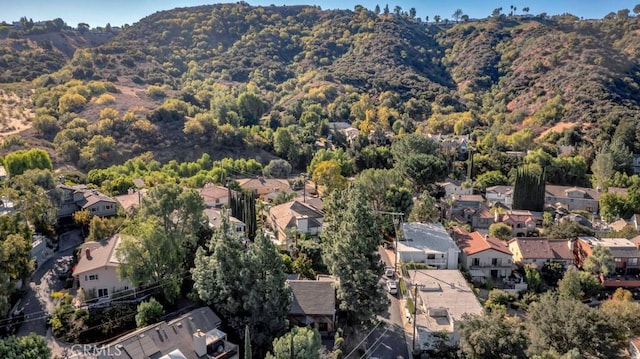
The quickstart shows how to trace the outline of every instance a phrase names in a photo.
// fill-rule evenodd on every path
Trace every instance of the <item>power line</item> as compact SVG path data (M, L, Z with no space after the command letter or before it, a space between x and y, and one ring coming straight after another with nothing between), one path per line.
M344 357L344 359L346 359L357 350L360 345L369 337L382 322L381 321L373 327L369 332L354 348L351 352Z

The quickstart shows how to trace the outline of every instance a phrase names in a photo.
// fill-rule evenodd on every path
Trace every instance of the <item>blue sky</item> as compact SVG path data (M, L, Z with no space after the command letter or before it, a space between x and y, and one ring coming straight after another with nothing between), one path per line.
M609 12L625 8L632 9L640 0L548 0L526 1L516 0L508 1L464 0L451 1L433 0L403 0L387 1L365 0L361 1L341 0L249 0L250 5L318 5L325 9L352 9L358 4L373 10L377 3L382 9L387 3L392 12L396 4L404 10L416 8L418 17L433 19L433 15L440 15L442 19L449 18L457 8L461 9L472 18L481 18L490 15L494 8L501 7L508 13L510 5L515 5L520 13L523 7L529 7L531 14L547 13L551 15L568 12L584 18L601 18ZM35 21L48 20L60 17L71 26L75 26L80 22L88 23L92 27L105 25L109 23L114 26L125 24L133 24L142 18L155 12L174 8L216 3L193 0L66 0L1 0L0 21L13 22L24 16Z

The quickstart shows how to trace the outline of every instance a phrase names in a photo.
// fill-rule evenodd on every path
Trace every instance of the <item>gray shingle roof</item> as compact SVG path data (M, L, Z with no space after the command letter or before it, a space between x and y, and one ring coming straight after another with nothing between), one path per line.
M299 280L288 280L293 295L293 299L290 311L291 315L332 315L336 312L335 290L333 286L333 282L329 281Z

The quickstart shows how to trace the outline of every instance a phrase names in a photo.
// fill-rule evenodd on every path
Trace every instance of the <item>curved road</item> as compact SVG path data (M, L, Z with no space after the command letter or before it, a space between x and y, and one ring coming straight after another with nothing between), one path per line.
M16 335L23 336L33 333L44 336L48 344L52 351L52 357L59 356L64 357L65 346L57 342L53 337L50 330L47 325L47 314L51 312L55 305L51 298L51 293L63 289L64 283L57 277L70 268L74 249L84 241L79 231L71 231L60 235L59 248L59 252L54 252L52 256L38 267L31 277L31 281L25 286L25 293L22 298L20 304L24 311L25 316L24 321L17 330Z

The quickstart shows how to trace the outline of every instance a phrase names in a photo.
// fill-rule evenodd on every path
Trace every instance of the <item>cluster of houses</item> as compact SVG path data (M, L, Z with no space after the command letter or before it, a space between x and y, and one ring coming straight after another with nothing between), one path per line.
M418 336L427 349L431 333L444 331L456 338L456 325L464 314L478 314L483 310L467 280L479 284L490 280L494 285L507 291L524 291L527 287L517 269L525 265L540 269L550 262L560 263L564 269L572 265L580 267L596 245L610 247L616 266L616 273L603 279L604 285L612 287L640 287L640 237L635 239L582 237L577 239L563 240L532 236L542 221L541 213L511 210L513 189L507 186L499 186L488 188L485 196L475 194L460 184L447 182L440 183L450 204L448 216L472 227L469 231L460 226L447 229L440 223L403 223L393 250L399 263L421 263L430 269L409 270L407 281L415 289L414 298L420 313L414 318ZM293 200L279 205L267 206L262 215L267 232L280 248L289 248L301 235L316 236L323 230L323 202L316 196L307 196L314 188L304 188ZM114 254L122 236L116 235L100 242L87 242L83 244L73 275L82 290L95 298L109 298L117 291L133 289L127 279L118 278L117 269L120 263ZM335 330L336 302L333 278L320 276L315 280L288 279L294 300L289 315L290 322L299 325L311 325L326 335ZM93 215L106 216L116 214L118 206L126 210L137 207L146 193L144 189L134 189L123 195L111 198L84 186L70 186L62 183L58 186L65 194L59 216L69 216L78 210L89 210ZM568 210L597 211L599 195L597 190L573 187L547 186L545 203ZM229 188L208 184L198 190L206 205L205 213L211 227L218 227L229 198ZM267 204L283 192L295 192L287 180L258 178L237 181L243 189L254 190ZM488 227L498 221L512 228L511 238L508 242L488 235ZM234 232L244 233L246 225L236 218L230 217ZM207 338L220 337L220 332L212 336L206 333L216 328L202 326L201 330ZM175 323L161 323L157 326L175 327ZM122 347L138 345L133 340ZM469 275L466 279L463 275L460 267Z

